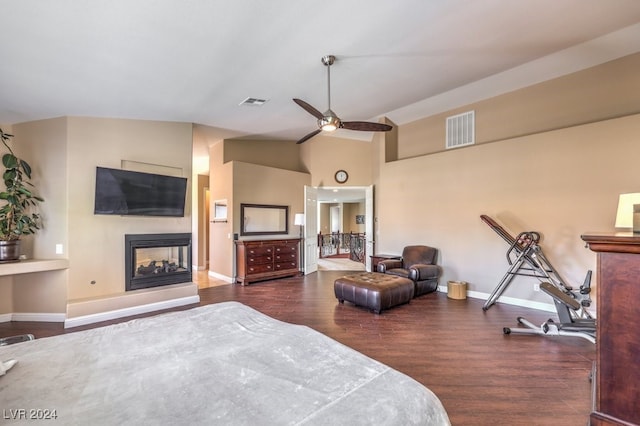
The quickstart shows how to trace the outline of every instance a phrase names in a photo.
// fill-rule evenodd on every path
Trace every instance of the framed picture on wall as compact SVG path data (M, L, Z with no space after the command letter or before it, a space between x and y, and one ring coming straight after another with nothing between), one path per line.
M365 215L356 215L356 224L365 224Z

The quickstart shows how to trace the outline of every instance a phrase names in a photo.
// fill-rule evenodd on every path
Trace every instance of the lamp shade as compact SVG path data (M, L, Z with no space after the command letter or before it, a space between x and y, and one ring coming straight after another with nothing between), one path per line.
M296 213L294 217L294 225L301 226L305 224L305 215L302 213Z
M615 228L626 228L630 229L634 228L634 205L640 205L640 193L628 193L624 194L620 194L616 217Z

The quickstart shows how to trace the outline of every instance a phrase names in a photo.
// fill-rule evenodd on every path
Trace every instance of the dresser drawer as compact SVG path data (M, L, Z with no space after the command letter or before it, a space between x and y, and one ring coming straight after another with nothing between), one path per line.
M297 243L294 244L279 245L274 247L274 250L276 254L283 254L288 253L297 254L298 248Z
M255 274L274 271L274 267L272 263L268 263L270 264L261 264L251 265L247 266L247 273L250 274Z
M261 264L272 263L274 258L272 255L268 254L264 254L260 255L248 255L246 259L247 265L254 265Z
M290 253L286 253L278 254L278 252L275 256L275 262L280 262L295 261L297 258L297 252L294 252Z
M247 247L246 252L247 256L256 256L269 255L273 255L274 251L274 247L272 246L260 246L256 247Z
M297 262L293 261L289 261L291 262L286 262L276 263L275 265L275 269L276 271L287 270L297 269Z

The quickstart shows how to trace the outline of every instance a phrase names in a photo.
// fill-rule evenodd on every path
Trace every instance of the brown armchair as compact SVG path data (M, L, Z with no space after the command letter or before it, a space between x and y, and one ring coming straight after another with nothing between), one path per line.
M398 260L383 260L378 263L377 268L377 272L394 275L411 279L415 285L415 296L417 296L435 291L437 288L439 278L441 274L441 267L435 264L437 259L437 249L428 246L420 245L415 245L411 246L407 246L403 249L402 258Z

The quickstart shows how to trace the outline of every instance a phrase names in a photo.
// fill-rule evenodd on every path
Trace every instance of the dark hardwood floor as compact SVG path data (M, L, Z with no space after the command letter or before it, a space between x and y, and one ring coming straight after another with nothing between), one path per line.
M345 275L345 271L320 271L308 276L255 283L249 286L221 285L200 289L201 305L233 300L241 302L282 321L306 325L406 374L428 387L441 399L454 425L586 425L591 407L591 385L589 377L595 354L595 345L577 337L504 336L501 330L505 326L516 327L516 317L522 316L538 324L555 314L500 304L496 304L485 313L482 309L483 301L474 299L452 300L442 293L434 293L416 298L409 304L397 307L377 315L348 303L339 304L333 294L333 282L337 277ZM0 337L29 332L40 338L105 325L130 319L129 318L65 330L61 324L26 322L0 323Z

